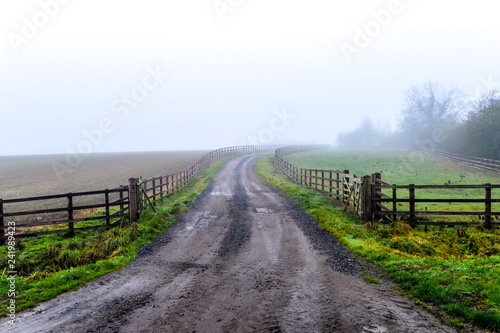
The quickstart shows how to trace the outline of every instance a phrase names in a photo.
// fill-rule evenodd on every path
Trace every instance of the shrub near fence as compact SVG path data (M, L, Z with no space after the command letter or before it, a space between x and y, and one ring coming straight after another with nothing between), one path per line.
M0 199L0 244L4 244L6 238L13 235L17 238L38 236L46 234L61 233L67 233L71 236L77 231L102 228L107 228L118 225L125 219L134 222L138 220L141 212L149 204L152 208L159 201L184 187L190 180L211 163L225 157L240 154L272 150L277 146L263 145L254 145L252 146L242 146L228 147L215 150L202 157L185 170L178 173L146 179L138 178L130 178L127 186L122 185L112 189L51 195L34 197L10 199ZM32 210L16 210L15 204L25 202L44 202L55 207L51 208ZM38 227L43 227L66 224L68 228L35 232L19 232L19 229ZM99 209L105 212L100 215L75 218L76 213L90 209ZM91 195L96 203L89 205L75 203L74 201ZM94 221L96 225L86 226L74 226L78 223ZM118 207L118 211L110 211ZM14 220L22 217L22 221Z
M345 208L351 204L356 212L360 214L365 222L381 220L392 221L403 218L410 224L435 225L481 225L488 229L496 224L500 224L500 211L493 211L492 203L500 203L500 195L494 199L492 189L500 189L500 185L496 184L468 185L394 185L383 180L380 173L362 176L351 175L348 170L326 170L301 168L287 160L285 156L291 153L313 149L328 148L322 144L312 146L293 146L280 148L275 151L275 167L293 181L304 186L327 193L332 199L337 200L345 204ZM482 198L417 198L416 192L423 189L432 190L433 195L438 196L436 191L457 189L462 190L484 190ZM480 210L444 210L435 211L417 208L424 203L447 203L451 205L463 203L481 204L484 208ZM431 216L478 216L476 221L431 221L420 218ZM405 205L403 210L397 208L401 204Z

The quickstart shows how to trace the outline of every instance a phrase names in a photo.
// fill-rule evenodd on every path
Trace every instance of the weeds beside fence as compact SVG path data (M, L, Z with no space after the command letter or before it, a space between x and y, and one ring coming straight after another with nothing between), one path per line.
M345 210L351 203L356 212L362 216L364 222L385 220L387 221L404 220L411 225L479 225L489 229L496 224L500 224L500 208L497 212L492 208L494 203L500 203L500 184L464 185L395 185L383 180L380 173L362 176L350 174L349 170L327 170L302 168L292 163L285 158L286 154L312 149L327 148L321 144L312 146L293 146L280 148L275 151L275 166L294 182L319 191L325 192L334 200L341 202L345 205ZM456 198L452 196L444 198L438 192L444 190L448 193L452 190L479 190L483 193L481 197L472 198L472 192L470 198ZM437 216L477 216L477 220L463 221L435 221L428 218ZM465 203L475 205L474 209L462 210L456 209L456 205ZM444 204L449 203L449 209L432 210L434 204ZM426 190L426 194L432 198L422 198L416 195L417 190Z
M242 146L228 147L215 150L205 155L199 159L188 168L178 173L146 179L138 178L130 178L127 185L121 185L115 188L95 191L79 192L14 199L0 199L0 244L4 244L5 240L14 234L16 238L37 236L56 233L67 233L71 236L77 231L112 227L120 224L125 220L136 222L140 216L141 211L149 205L154 209L157 202L181 189L203 169L213 162L225 157L240 154L272 150L277 146L263 145L254 145L252 146ZM42 206L51 208L32 210L19 209L15 204L43 202ZM68 228L26 232L26 229L41 228L66 224ZM96 216L84 216L78 217L78 213L87 212L91 210L104 211ZM93 204L82 204L83 198L87 198L92 195Z

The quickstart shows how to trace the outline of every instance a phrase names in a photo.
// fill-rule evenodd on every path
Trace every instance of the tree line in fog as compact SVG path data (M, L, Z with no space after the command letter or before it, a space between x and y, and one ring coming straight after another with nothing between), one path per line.
M389 126L384 129L376 128L369 118L365 118L360 126L352 132L342 133L337 138L338 145L342 148L354 148L361 149L370 148L423 149L439 149L460 154L500 160L500 92L496 90L491 91L471 101L466 99L461 89L436 82L429 82L414 86L406 91L403 107L398 117L396 130L391 130Z

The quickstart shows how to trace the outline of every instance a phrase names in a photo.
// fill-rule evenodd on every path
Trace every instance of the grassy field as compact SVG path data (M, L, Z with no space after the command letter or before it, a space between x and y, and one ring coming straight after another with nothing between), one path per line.
M413 229L407 224L399 222L384 225L376 223L363 224L358 216L343 212L343 206L337 204L325 195L292 183L284 176L275 170L270 156L265 156L257 162L257 172L261 178L295 200L327 230L337 237L339 241L357 256L365 258L383 268L388 276L398 283L402 292L433 312L444 322L454 325L461 330L481 328L483 332L500 331L500 230L479 232L476 228L431 228L427 233L420 228ZM324 150L289 156L296 163L303 161L302 166L315 167L322 167L314 161L306 161L305 156L324 156ZM364 279L369 283L377 283L381 277L364 275ZM325 158L323 167L336 169L329 161ZM349 163L349 158L345 156L345 163ZM365 166L361 161L359 166Z
M47 235L34 238L28 238L17 244L16 257L16 269L18 273L16 280L16 287L18 294L16 298L16 310L19 311L50 299L64 292L77 289L85 283L113 271L121 269L134 259L140 247L155 240L160 233L165 232L177 216L187 210L188 204L195 199L215 176L219 168L230 158L226 158L214 163L208 168L201 171L186 187L167 198L156 207L156 214L148 209L142 213L139 222L113 228L109 230L93 230L76 232L75 237L70 238L65 234L59 234ZM0 270L2 277L0 281L0 316L5 316L8 303L7 293L9 285L4 277L9 270L8 265L7 246L0 246ZM103 212L95 212L98 216Z
M333 149L327 149L288 154L287 159L300 167L336 170L349 170L351 174L360 176L380 172L383 180L393 184L406 185L410 184L421 185L442 185L446 184L459 185L484 184L485 183L500 184L500 173L482 171L472 168L459 165L435 156L425 155L423 159L410 158L410 152L404 151L353 151ZM484 198L484 190L466 189L438 189L434 190L416 190L416 198L434 198L438 199L457 198L480 199ZM484 211L484 204L468 203L459 204L439 203L416 203L416 210L455 211ZM449 221L470 221L477 220L478 216L437 216L429 219ZM492 198L500 198L500 189L492 189ZM408 192L401 189L397 197L408 198ZM492 211L500 211L500 203L492 203ZM400 204L399 210L409 210L407 204ZM391 195L390 190L384 190L386 194ZM496 215L495 220L500 221L500 217Z
M438 185L449 184L469 184L500 183L500 173L482 171L472 168L459 165L431 155L425 155L424 159L415 159L417 163L410 163L409 152L405 151L356 151L332 149L322 149L286 155L288 160L302 167L338 170L350 170L350 174L363 175L369 175L380 171L383 180L395 184L434 184Z

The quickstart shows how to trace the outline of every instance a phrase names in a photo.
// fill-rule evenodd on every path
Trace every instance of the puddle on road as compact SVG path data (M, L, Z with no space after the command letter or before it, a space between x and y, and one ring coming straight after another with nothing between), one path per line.
M385 327L373 324L368 327L366 326L363 327L363 332L372 333L386 333L387 331L387 329Z
M210 194L210 195L215 196L232 196L232 195L231 191L227 185L219 185L217 186L216 186Z
M204 211L199 213L194 216L190 224L184 228L188 231L191 231L195 229L200 229L204 228L208 226L210 222L220 217L217 213L216 213L208 211Z
M256 212L259 213L274 213L274 211L272 209L268 208L255 208Z

